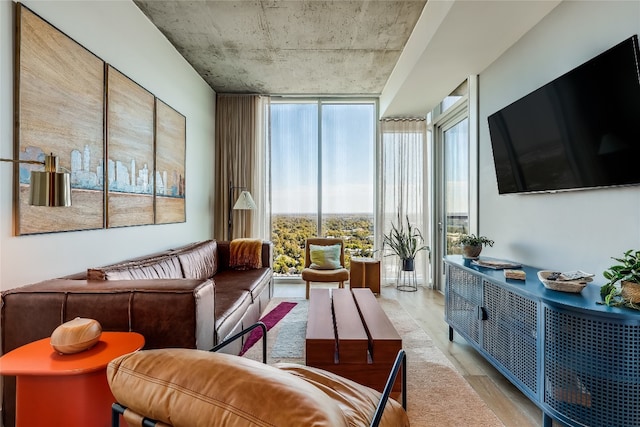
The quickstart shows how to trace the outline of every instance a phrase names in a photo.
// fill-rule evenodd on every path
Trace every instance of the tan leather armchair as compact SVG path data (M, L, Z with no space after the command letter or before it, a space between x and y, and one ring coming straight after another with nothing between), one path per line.
M122 356L111 361L107 368L107 380L117 402L112 405L112 427L118 427L122 416L129 427L213 426L236 427L283 427L300 426L331 427L408 427L406 378L407 366L406 352L399 350L382 393L327 371L296 364L267 365L267 328L261 321L243 330L208 351L183 349L162 349L141 351ZM257 328L262 328L262 363L241 357L215 353ZM398 374L401 379L401 404L390 398Z
M118 403L113 405L113 426L118 426L120 413L130 427L159 426L274 427L314 426L319 427L410 427L406 409L406 402L403 397L403 405L388 397L402 360L402 371L406 373L406 359L403 352L399 355L383 395L372 389L323 370L296 364L279 364L272 366L242 357L191 349L157 349L140 351L119 357L110 362L107 368L107 378L112 392Z
M339 283L339 288L344 288L344 282L349 280L349 271L345 268L344 251L344 240L337 238L310 238L306 240L305 249L305 267L302 272L302 278L306 283L306 298L309 298L310 282L335 282ZM310 245L327 246L331 246L340 244L340 267L333 269L326 269L312 268L311 252Z

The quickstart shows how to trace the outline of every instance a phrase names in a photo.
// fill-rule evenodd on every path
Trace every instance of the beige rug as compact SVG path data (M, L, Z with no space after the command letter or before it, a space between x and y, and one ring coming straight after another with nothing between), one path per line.
M436 348L428 334L415 322L396 300L380 297L378 301L403 339L403 347L407 354L407 409L412 427L424 427L428 426L453 427L467 426L490 427L503 425L472 388L455 369L451 363L440 350ZM300 304L268 332L268 363L285 362L304 363L304 325L306 317L307 301L303 299L276 298L271 301L266 313L282 301L292 301ZM262 345L259 341L244 355L253 359L261 360ZM282 343L294 343L289 345Z

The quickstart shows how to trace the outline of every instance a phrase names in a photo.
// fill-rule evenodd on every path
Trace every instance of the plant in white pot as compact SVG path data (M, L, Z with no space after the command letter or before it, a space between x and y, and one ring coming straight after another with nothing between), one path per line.
M634 250L630 249L624 253L621 258L611 258L618 262L602 273L608 282L601 287L601 295L606 305L617 306L625 306L636 309L640 309L640 250ZM615 285L620 281L620 289Z
M415 267L415 257L417 253L424 250L429 251L430 247L424 244L424 239L420 230L416 227L411 225L407 215L405 223L399 222L398 227L392 222L391 229L388 234L383 235L383 250L387 249L391 251L391 255L397 255L400 259L402 263L402 271L413 271Z
M463 254L464 258L474 259L478 258L484 246L488 246L492 247L494 245L494 241L484 236L477 236L474 234L468 234L466 235L462 235L459 240L459 244L462 246Z

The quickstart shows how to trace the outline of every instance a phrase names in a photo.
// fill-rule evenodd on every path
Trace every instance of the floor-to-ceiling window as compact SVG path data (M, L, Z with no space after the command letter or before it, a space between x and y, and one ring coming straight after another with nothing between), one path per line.
M274 272L279 276L298 276L303 268L305 239L312 236L339 237L344 239L347 262L351 255L371 255L374 242L374 220L376 115L377 105L374 101L287 100L271 100L271 180L272 240L274 244Z

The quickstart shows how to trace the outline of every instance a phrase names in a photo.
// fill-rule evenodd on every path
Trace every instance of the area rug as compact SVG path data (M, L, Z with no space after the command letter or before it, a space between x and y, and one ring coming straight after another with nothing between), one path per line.
M407 410L412 427L441 426L453 427L466 426L489 427L504 425L457 371L452 364L436 346L428 335L402 307L397 300L379 297L378 301L403 339L403 347L407 354ZM277 298L271 301L270 306L275 306L284 301L299 303L268 333L267 347L268 363L287 362L304 364L304 340L306 332L306 317L308 306L307 300ZM255 346L244 355L256 360L261 360L261 346Z
M260 318L260 321L265 324L267 331L267 336L269 331L291 311L298 303L293 302L281 302L272 309L269 305L266 310L267 314ZM247 340L244 344L240 354L241 355L245 354L250 348L262 338L263 332L261 328L256 328L250 332Z

